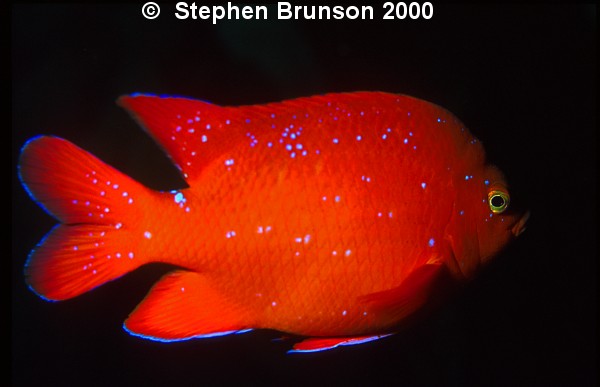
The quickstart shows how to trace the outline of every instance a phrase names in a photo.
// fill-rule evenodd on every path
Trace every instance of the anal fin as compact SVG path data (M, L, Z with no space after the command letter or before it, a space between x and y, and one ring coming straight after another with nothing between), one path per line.
M347 337L319 338L310 338L294 345L293 349L287 352L290 353L304 353L328 350L341 346L346 346L362 344L383 338L392 335L390 334L369 335L365 336Z
M242 333L248 331L250 327L247 323L246 312L238 306L233 304L211 286L204 276L197 273L180 270L166 275L154 286L146 297L130 315L124 324L124 328L133 335L157 341L177 341L195 338L215 337L233 333Z

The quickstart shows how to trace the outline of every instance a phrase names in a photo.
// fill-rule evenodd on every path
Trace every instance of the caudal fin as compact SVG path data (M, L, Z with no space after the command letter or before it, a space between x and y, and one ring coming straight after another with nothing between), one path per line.
M36 293L47 300L61 300L71 298L121 276L145 263L143 253L138 246L136 232L140 219L141 209L151 197L151 191L68 141L55 137L42 136L32 139L23 147L19 163L19 172L22 183L33 199L61 222L39 244L31 253L25 267L27 282Z

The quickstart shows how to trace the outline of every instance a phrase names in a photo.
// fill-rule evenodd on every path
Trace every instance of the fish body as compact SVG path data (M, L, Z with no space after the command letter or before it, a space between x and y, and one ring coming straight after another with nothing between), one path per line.
M506 184L500 170L486 163L483 147L456 117L436 105L407 96L373 92L320 95L264 105L225 107L190 99L136 94L119 100L168 153L190 187L161 193L145 187L67 141L56 137L38 137L28 142L22 151L19 168L21 178L30 195L61 222L32 253L26 265L27 282L36 293L49 300L62 300L81 294L149 262L166 262L181 267L163 277L124 323L127 332L151 339L171 341L265 328L311 337L295 346L296 351L312 351L365 342L393 333L399 324L430 304L447 277L458 283L473 276L477 269L524 229L527 216L507 210L509 198Z

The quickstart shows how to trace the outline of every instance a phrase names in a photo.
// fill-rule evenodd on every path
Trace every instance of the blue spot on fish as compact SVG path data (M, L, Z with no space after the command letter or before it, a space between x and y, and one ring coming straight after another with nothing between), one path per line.
M182 193L180 192L178 192L174 197L174 201L177 203L181 203L185 201L185 199Z

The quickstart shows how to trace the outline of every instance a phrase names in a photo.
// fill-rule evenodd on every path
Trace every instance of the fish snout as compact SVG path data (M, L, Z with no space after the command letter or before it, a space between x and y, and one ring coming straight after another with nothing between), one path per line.
M526 229L526 223L530 216L530 211L527 211L517 222L512 228L512 232L515 237L517 237L523 233Z

